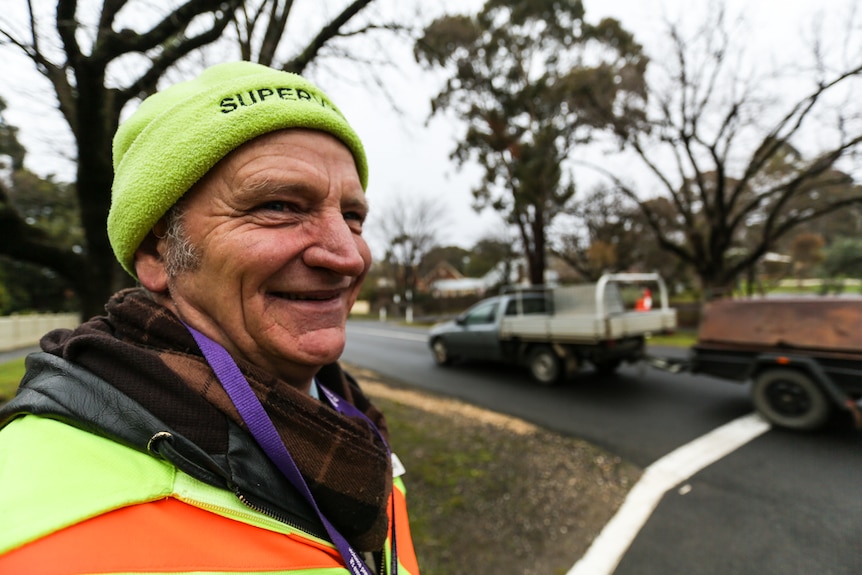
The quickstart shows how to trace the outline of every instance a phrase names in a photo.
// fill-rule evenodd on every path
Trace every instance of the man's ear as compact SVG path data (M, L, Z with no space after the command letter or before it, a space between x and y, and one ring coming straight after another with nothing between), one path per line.
M163 293L168 291L168 276L166 272L162 253L164 249L164 239L156 235L159 227L164 222L160 221L153 230L144 239L136 251L134 258L135 271L142 286L152 293Z

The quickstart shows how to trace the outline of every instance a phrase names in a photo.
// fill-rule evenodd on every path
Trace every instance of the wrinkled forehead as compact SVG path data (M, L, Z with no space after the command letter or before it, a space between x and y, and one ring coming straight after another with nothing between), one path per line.
M245 143L224 157L180 199L178 203L193 195L222 193L236 199L248 202L297 196L311 200L332 195L336 201L367 210L367 200L351 151L337 138L325 132L315 130L291 128L267 133Z

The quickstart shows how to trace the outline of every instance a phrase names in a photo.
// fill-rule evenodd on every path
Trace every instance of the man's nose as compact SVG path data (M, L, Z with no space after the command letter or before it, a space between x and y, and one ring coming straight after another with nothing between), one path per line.
M308 267L325 268L345 276L357 276L363 273L366 267L366 261L360 248L364 241L361 237L353 231L345 220L341 213L323 216L313 223L308 224L311 240L303 253L303 260Z

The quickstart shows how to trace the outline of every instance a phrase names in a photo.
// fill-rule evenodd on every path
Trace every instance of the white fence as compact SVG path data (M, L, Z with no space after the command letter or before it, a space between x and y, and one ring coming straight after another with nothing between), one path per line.
M38 314L0 317L0 351L4 351L36 345L44 334L56 328L73 328L80 324L79 314L75 313L67 314Z
M862 280L855 278L843 278L830 280L828 279L808 278L804 279L795 279L787 278L779 281L779 286L785 288L812 288L819 287L825 284L830 285L842 285L845 287L858 287L862 286Z

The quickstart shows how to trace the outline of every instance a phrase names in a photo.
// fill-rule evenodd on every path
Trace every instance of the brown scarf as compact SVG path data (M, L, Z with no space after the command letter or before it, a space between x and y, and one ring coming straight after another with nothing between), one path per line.
M151 300L141 289L119 291L106 305L108 316L91 319L72 332L61 330L50 333L42 341L43 349L86 368L141 404L167 424L211 454L224 454L227 449L227 418L246 428L245 424L184 326L170 311ZM265 408L325 516L360 551L375 551L383 548L388 526L386 507L392 485L392 470L385 446L364 421L339 414L328 406L250 364L237 360L239 367ZM352 379L334 363L321 369L317 380L367 414L385 437L388 431L383 416L367 399Z

